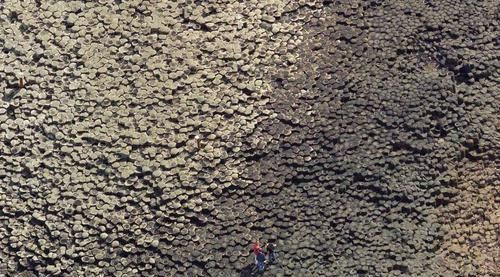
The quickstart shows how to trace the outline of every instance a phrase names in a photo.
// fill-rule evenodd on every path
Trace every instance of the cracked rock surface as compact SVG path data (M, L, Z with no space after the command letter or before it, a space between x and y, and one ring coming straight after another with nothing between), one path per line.
M263 276L493 276L500 274L499 217L500 99L498 1L385 1L381 0L289 1L193 1L6 1L0 5L0 276L249 276L253 258L249 248L254 239L275 242L280 262L269 266Z

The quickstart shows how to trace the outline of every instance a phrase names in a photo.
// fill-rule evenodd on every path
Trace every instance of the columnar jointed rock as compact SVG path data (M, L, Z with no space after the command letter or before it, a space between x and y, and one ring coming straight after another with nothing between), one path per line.
M498 116L498 28L495 1L459 3L455 1L281 1L178 1L8 1L0 6L0 90L2 94L0 102L0 275L15 276L55 275L60 276L237 276L252 260L248 247L256 237L277 242L280 265L267 268L272 276L425 275L471 273L478 275L496 274L497 251L491 245L497 241L498 177L494 170L499 151Z

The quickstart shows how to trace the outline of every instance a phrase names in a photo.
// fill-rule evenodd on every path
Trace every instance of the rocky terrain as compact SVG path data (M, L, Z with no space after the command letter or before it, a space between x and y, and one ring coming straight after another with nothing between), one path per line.
M263 276L497 276L500 272L499 230L500 92L499 2L494 0L474 1L328 0L302 1L272 0L41 1L0 0L0 276L249 276L253 257L249 248L254 239L276 242L279 261L267 268Z

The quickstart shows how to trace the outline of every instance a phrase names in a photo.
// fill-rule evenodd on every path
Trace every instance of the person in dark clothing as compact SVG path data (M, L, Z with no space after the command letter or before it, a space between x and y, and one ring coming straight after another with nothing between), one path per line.
M256 257L257 263L257 267L259 272L263 272L265 270L265 266L266 258L265 253L262 251L261 251L257 253Z
M268 256L268 260L270 263L274 263L276 259L276 258L274 250L275 245L271 243L266 243L265 248Z

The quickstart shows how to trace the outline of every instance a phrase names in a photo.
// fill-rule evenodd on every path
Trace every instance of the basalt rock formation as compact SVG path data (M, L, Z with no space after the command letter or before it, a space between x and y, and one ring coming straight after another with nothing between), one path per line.
M246 276L253 259L249 246L257 239L275 242L279 262L268 266L264 276L493 276L499 273L499 197L500 115L498 1L385 1L381 0L247 1L51 1L5 1L0 7L0 276Z

